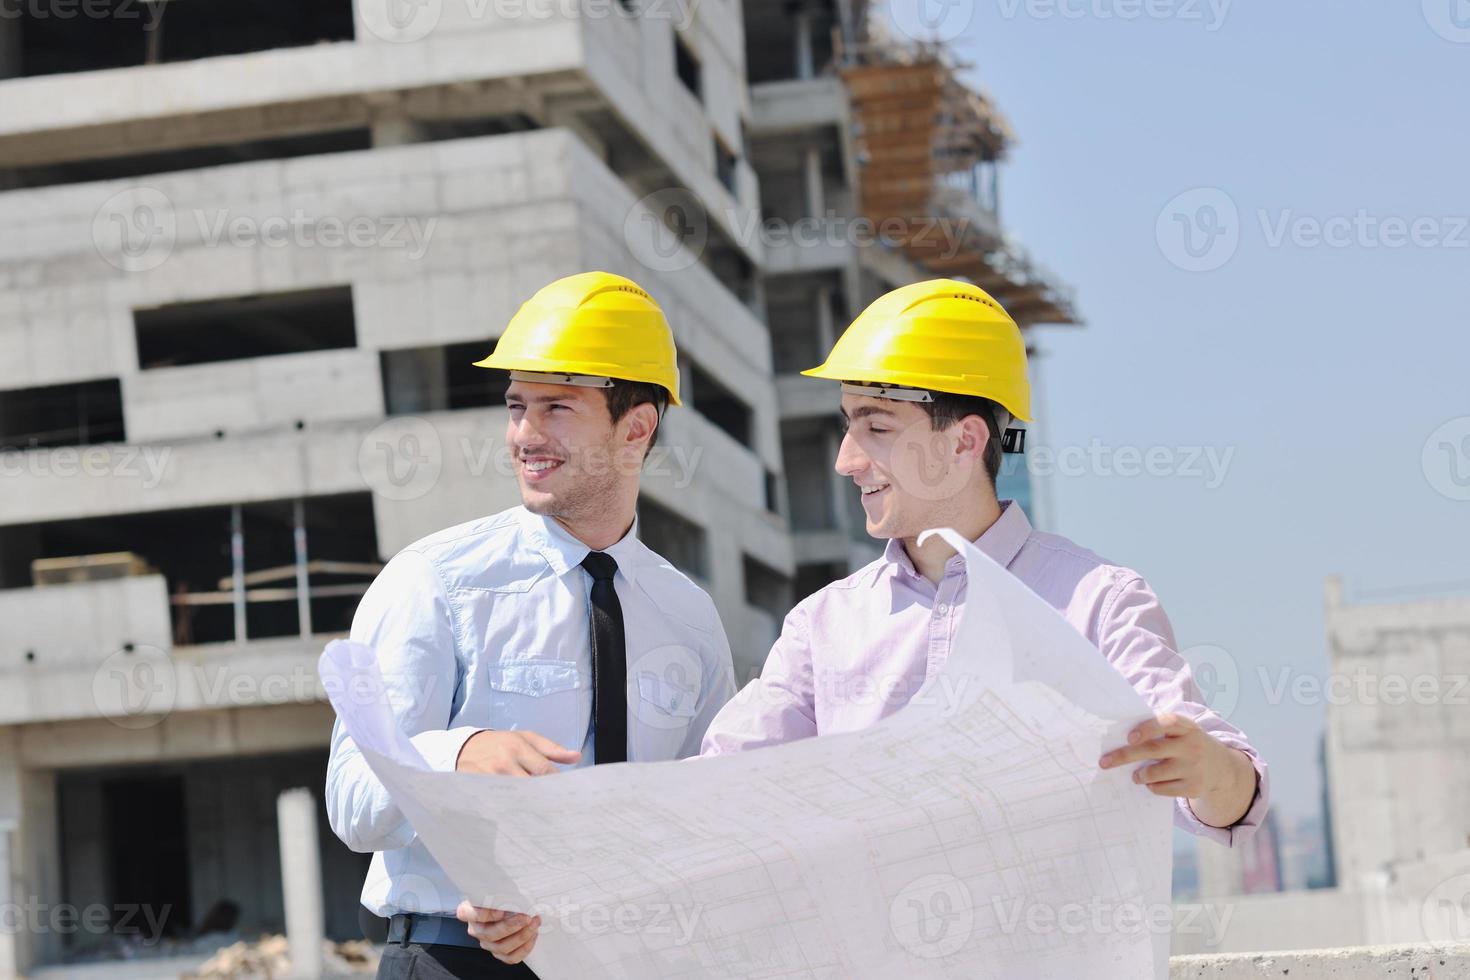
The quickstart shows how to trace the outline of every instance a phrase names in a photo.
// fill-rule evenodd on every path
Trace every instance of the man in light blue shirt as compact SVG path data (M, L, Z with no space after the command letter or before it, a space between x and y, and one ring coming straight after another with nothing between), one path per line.
M672 331L652 298L632 281L605 273L584 273L546 286L519 310L491 355L479 365L510 371L508 442L513 454L524 506L433 534L396 554L369 589L356 612L350 637L375 648L398 721L432 768L530 776L601 762L666 760L696 755L708 723L735 692L731 653L714 605L705 592L637 539L636 508L642 462L654 441L665 404L680 404ZM375 853L362 896L364 907L391 922L379 978L534 976L521 961L534 944L540 919L481 912L474 933L454 916L461 896L422 844L339 723L333 734L325 797L332 829L353 850Z

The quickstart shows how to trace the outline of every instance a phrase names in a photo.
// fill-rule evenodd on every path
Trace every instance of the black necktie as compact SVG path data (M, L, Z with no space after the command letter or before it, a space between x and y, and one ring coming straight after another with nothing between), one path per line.
M626 649L622 609L613 584L618 563L609 554L591 551L581 563L593 579L590 609L594 696L592 710L594 733L595 764L627 761Z

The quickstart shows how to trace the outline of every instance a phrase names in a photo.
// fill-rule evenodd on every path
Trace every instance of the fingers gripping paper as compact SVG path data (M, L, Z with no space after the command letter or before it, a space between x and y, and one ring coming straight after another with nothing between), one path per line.
M394 721L370 648L338 640L326 648L320 668L339 717L422 841L465 896L478 905L542 914L544 927L529 964L542 978L895 978L1134 978L1166 975L1171 864L1171 803L1132 783L1128 771L1099 771L1096 759L1150 713L1144 701L1092 646L1024 585L952 531L936 531L965 556L969 584L953 655L904 708L869 729L706 760L593 767L536 779L430 772Z

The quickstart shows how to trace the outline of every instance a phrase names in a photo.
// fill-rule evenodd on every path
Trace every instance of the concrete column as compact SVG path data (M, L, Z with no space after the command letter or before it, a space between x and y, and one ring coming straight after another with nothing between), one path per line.
M304 638L312 636L311 606L310 601L308 565L307 534L304 515L304 501L298 497L293 506L294 529L293 536L296 571L298 617L300 635Z
M13 841L17 822L0 817L0 908L17 909L21 904L15 888L16 876L13 867ZM23 965L20 958L19 940L22 933L21 920L13 912L0 919L0 980L13 980L23 975Z
M696 385L693 374L693 363L686 355L680 355L677 362L679 371L679 381L681 400L685 406L692 406L695 395Z
M806 147L803 164L807 212L809 216L818 219L825 218L826 208L823 181L821 152L819 147L814 145Z
M60 900L60 863L54 774L50 772L27 772L20 767L13 738L0 738L0 907L6 912L0 919L0 979L24 977L37 962L55 961L60 955L60 936L50 929L36 930L34 922L50 923L50 912Z
M832 312L832 287L824 286L817 290L815 300L816 307L815 325L818 350L815 355L819 362L825 358L835 344L836 336Z
M794 15L794 40L796 64L796 78L801 79L809 79L815 76L812 43L812 14L807 8L797 9Z
M21 47L20 18L13 16L0 16L0 79L15 77L21 74Z
M18 848L15 853L23 884L21 891L25 899L49 910L62 901L60 865L59 819L55 772L28 770L21 773L23 804ZM49 927L39 935L31 937L24 952L26 964L60 961L62 935Z
M236 645L244 645L247 640L247 616L242 508L238 503L231 508L231 540L233 610L234 616L234 637Z
M304 787L283 792L278 798L277 807L285 917L292 964L292 976L299 980L315 980L323 975L324 913L322 879L317 821L317 804L311 791Z

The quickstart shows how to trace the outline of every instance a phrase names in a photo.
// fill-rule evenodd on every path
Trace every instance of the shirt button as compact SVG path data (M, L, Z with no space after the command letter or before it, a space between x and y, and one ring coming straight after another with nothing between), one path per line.
M543 686L541 678L537 677L533 677L531 680L531 687L533 691L539 692Z
M950 608L948 604L944 603L939 603L935 608L935 612L940 616L944 616L948 615Z

